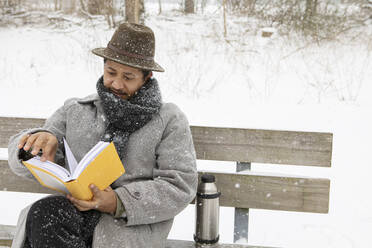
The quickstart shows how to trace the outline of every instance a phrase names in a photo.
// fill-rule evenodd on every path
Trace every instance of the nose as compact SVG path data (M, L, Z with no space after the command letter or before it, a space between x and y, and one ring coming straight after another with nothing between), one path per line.
M126 89L125 84L122 80L118 79L115 79L112 84L112 86L115 90L122 91Z

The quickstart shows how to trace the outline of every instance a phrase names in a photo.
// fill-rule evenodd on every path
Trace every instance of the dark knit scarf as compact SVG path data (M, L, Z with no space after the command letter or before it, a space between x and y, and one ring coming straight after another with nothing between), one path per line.
M107 88L103 85L103 76L97 81L97 91L102 101L104 111L109 123L100 140L109 142L113 141L120 157L122 160L125 153L130 135L137 130L141 128L151 120L155 114L159 112L162 102L161 95L157 80L153 78L149 79L137 92L137 93L127 100L125 100L115 95Z

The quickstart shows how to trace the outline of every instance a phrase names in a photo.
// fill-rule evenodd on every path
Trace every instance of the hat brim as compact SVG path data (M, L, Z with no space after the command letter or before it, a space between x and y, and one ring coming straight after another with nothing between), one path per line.
M145 60L143 59L130 57L125 55L119 54L108 48L96 48L92 50L92 53L96 55L116 62L121 64L140 69L160 72L164 72L165 70L158 64L153 60L149 61L150 60Z

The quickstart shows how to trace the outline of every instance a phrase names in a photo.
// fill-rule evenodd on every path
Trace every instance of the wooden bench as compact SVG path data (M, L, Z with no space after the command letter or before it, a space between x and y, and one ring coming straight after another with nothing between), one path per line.
M194 143L198 160L236 161L237 173L213 173L216 178L218 187L221 192L220 205L235 208L234 242L242 238L248 240L248 214L250 208L258 209L277 210L317 213L328 213L329 205L330 179L316 178L258 174L249 172L251 163L264 163L277 164L327 167L331 167L332 145L333 134L329 133L265 130L230 128L223 128L191 126ZM0 190L6 191L42 193L54 193L35 182L23 179L12 173L5 159L0 164ZM23 129L42 126L45 119L0 117L0 148L7 148L9 137ZM15 227L11 226L0 225L0 246L10 246ZM191 241L168 240L167 248L176 247L182 248L197 246ZM246 245L230 244L218 244L216 247L255 247ZM244 169L245 173L238 173ZM200 176L204 172L198 172Z

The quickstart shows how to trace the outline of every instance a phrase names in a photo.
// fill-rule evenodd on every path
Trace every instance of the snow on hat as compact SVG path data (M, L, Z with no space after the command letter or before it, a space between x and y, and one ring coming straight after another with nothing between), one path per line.
M155 37L153 31L148 27L140 24L130 23L122 23L116 30L106 48L96 48L92 50L94 54L108 59L118 63L145 70L164 72L164 69L154 61L155 49Z

